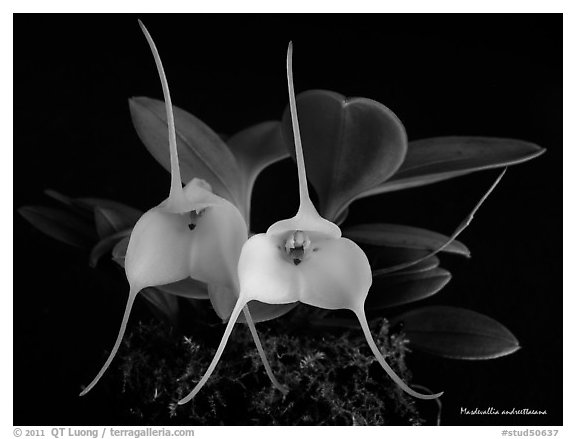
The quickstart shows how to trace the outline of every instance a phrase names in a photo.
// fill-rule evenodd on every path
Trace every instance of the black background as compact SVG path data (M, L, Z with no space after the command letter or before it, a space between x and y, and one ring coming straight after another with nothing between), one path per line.
M132 96L162 97L160 85L149 49L136 21L141 17L154 38L164 62L174 103L194 114L218 132L231 134L249 125L280 117L286 103L285 56L288 40L295 41L294 70L297 92L316 87L374 99L390 107L404 123L410 139L447 135L478 135L518 138L547 147L547 154L529 163L513 167L461 238L474 254L470 261L446 256L443 264L455 274L449 286L427 303L462 306L490 315L509 327L524 347L512 356L492 361L472 362L438 359L414 353L408 361L418 382L445 393L443 423L459 425L558 425L562 423L561 161L562 157L562 16L555 15L370 15L72 15L16 16L14 30L14 205L50 204L41 191L49 187L73 196L96 196L116 199L147 210L168 195L168 175L146 152L131 125L127 99ZM100 366L103 351L113 342L127 296L118 294L117 278L103 276L87 267L87 254L47 238L14 214L14 424L112 424L118 422L110 402L121 389L97 388L85 398L77 397L82 385L87 383ZM495 171L355 202L348 222L382 221L420 226L450 234L495 178ZM289 162L274 165L262 174L253 199L254 229L261 231L274 221L294 214L297 200L296 175ZM547 416L460 416L460 407L547 410ZM148 311L138 303L134 320Z

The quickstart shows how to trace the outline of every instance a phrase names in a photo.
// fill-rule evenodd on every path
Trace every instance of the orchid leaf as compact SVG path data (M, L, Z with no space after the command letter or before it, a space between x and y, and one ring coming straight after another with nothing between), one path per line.
M415 265L405 269L390 273L384 266L380 269L375 269L373 272L373 277L376 276L382 277L387 276L395 276L401 274L406 274L421 273L427 271L432 270L438 267L440 262L439 258L435 256L431 256Z
M388 180L401 166L407 150L407 139L403 125L393 112L383 105L375 101L363 98L346 98L338 93L322 90L310 90L297 95L297 107L307 172L309 178L319 196L321 216L329 220L335 220L344 209L360 194ZM283 115L282 125L284 137L292 155L294 155L294 145L290 114L288 108Z
M39 206L25 206L18 209L18 212L30 223L39 230L51 237L67 244L78 247L91 247L97 239L96 234L90 222L64 210Z
M126 237L117 243L112 250L112 259L122 267L124 268L125 264L124 263L128 245L129 243L130 237Z
M377 246L398 247L433 251L440 247L445 243L449 241L449 237L435 232L420 228L394 224L375 223L357 225L346 228L343 232L344 235L358 243L368 244ZM470 257L470 251L464 244L458 241L454 241L443 251Z
M403 322L406 335L410 342L410 346L423 352L447 358L473 360L492 359L511 354L520 348L519 342L513 334L499 322L485 315L469 310L460 308L443 306L431 306L410 311L394 318L394 322Z
M146 299L152 310L158 317L167 321L175 325L178 323L179 313L179 306L177 297L166 293L154 287L149 287L141 291L142 296Z
M44 194L57 201L69 207L74 207L74 199L57 191L50 189L46 189L45 191L44 189Z
M191 114L175 106L173 106L181 176L185 184L195 178L200 178L205 180L211 185L214 192L240 207L243 198L242 191L242 177L237 163L233 155L221 138L200 120ZM170 152L168 142L168 129L166 115L165 102L145 97L136 97L129 100L131 114L134 126L141 140L152 155L166 170L170 171Z
M128 219L134 223L139 219L143 212L138 209L117 201L100 198L93 198L77 198L73 200L74 204L89 210L92 211L96 208L101 208L115 211L119 215Z
M344 208L346 209L341 210L334 220L334 223L338 225L341 225L347 218L350 212L349 207Z
M439 292L451 279L450 271L440 268L433 269L409 274L404 273L386 276L374 275L372 286L366 302L366 310L378 310L401 305L425 299Z
M417 260L429 254L429 250L425 250L397 247L375 246L360 244L369 259L372 270L375 271L408 262Z
M360 197L364 197L404 189L426 185L479 171L518 164L532 159L544 153L544 149L535 144L515 139L480 137L435 137L410 142L405 159L398 171L388 180L364 192Z
M92 249L90 253L89 262L90 267L96 267L101 257L112 250L120 240L130 235L132 229L126 229L108 236L98 242Z
M94 219L97 232L100 238L105 238L121 231L132 228L140 216L140 214L135 212L133 215L127 215L121 211L97 206L94 209Z

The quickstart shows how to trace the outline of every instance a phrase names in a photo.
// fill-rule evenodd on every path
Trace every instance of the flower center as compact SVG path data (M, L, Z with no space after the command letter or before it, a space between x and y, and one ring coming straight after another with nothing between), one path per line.
M284 246L286 253L295 265L299 265L305 257L306 252L310 246L311 242L309 237L304 231L296 230L290 234L286 241Z
M188 227L192 232L196 227L197 223L199 219L202 215L205 209L201 209L203 210L195 211L196 210L188 212L190 223L189 221Z

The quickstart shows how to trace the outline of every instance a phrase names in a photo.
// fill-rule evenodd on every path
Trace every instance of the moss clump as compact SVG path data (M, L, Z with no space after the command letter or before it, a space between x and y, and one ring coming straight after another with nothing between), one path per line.
M390 380L374 358L360 334L353 332L334 334L327 331L296 335L273 331L275 327L259 328L265 350L279 381L289 387L289 393L285 396L271 386L248 330L242 324L236 327L218 367L202 391L187 405L177 406L176 402L188 393L205 371L214 354L218 338L211 334L208 341L183 336L161 322L139 323L126 339L119 359L121 373L115 378L123 393L118 402L129 422L151 424L242 425L418 425L422 421L413 402ZM405 378L409 377L404 361L405 341L401 335L389 335L387 322L381 319L378 323L379 332L374 331L379 348L388 353L389 364ZM212 332L221 333L220 327Z

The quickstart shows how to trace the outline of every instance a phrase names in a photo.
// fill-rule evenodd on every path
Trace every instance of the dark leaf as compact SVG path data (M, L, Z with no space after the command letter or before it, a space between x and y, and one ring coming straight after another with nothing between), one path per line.
M78 198L73 200L75 204L89 210L93 211L97 208L107 209L115 212L126 221L134 225L143 213L142 211L117 201L98 198Z
M35 227L47 235L58 240L73 246L82 247L91 247L95 242L97 238L92 225L87 221L71 213L59 209L37 206L24 206L17 211L29 222Z
M175 106L173 106L181 174L183 182L187 183L195 177L204 179L211 185L215 193L240 206L244 196L242 192L242 178L239 168L233 155L219 136L200 120L191 114ZM165 105L163 101L142 97L136 97L129 100L133 123L140 138L146 147L153 156L166 170L170 171L170 160Z
M410 342L410 346L421 351L447 358L475 360L496 358L511 354L520 348L518 340L508 329L494 319L476 312L460 308L441 306L431 306L410 311L393 318L394 322L403 322L406 335Z
M57 201L69 207L74 207L74 201L72 198L51 189L45 189L44 194Z
M140 215L138 212L133 215L128 216L119 211L101 207L94 207L94 219L97 232L100 238L105 238L119 232L124 231L127 229L131 229L135 224Z
M406 157L401 167L391 178L377 186L364 192L361 197L425 185L468 174L472 172L519 164L532 159L544 153L544 149L535 144L515 139L509 139L482 137L436 137L409 142Z
M425 299L439 292L451 279L451 275L449 271L441 268L434 268L430 270L413 273L401 273L393 275L381 276L375 275L373 278L373 283L367 298L365 306L367 310L377 310L401 305Z
M61 203L75 213L89 220L93 220L93 215L92 208L88 208L87 206L82 206L77 203L75 199L56 191L51 189L45 189L44 194L53 199Z
M92 248L89 259L89 265L95 268L102 256L109 252L116 246L118 242L124 238L129 237L132 229L128 229L113 234L101 240Z
M438 249L444 244L449 241L449 237L442 234L424 229L402 225L378 223L357 225L346 228L343 232L344 235L355 242L379 246L396 247L426 250L432 251ZM458 241L454 241L443 251L463 255L470 258L470 251L464 244Z
M337 216L334 220L333 222L338 225L341 225L347 218L349 214L349 209L347 206L346 208L340 211Z
M376 268L373 272L373 276L377 276L381 277L386 276L395 276L399 274L408 274L419 273L431 270L438 267L440 262L439 258L435 256L430 256L424 260L410 267L397 271L391 273L387 271L383 273L380 271L386 270L386 266L381 269Z
M297 95L297 106L307 173L308 177L316 190L320 201L320 213L329 220L334 220L356 198L362 193L386 181L398 170L404 159L407 147L407 140L405 130L402 124L392 111L378 102L363 98L346 98L338 93L321 90L310 90ZM294 154L292 126L289 109L285 109L282 124L285 141L290 149L290 153Z
M126 253L130 238L126 237L118 242L114 247L112 251L112 259L121 266L124 267L124 262Z
M360 243L361 248L363 249L369 259L373 271L383 269L401 264L418 260L428 255L431 252L424 250L396 247L373 246Z

